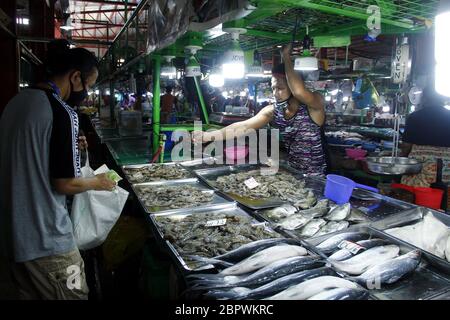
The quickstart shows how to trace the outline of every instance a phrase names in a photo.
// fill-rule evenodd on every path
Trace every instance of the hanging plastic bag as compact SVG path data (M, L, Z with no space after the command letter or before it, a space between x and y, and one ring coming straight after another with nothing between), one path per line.
M91 190L75 195L72 207L72 214L71 216L74 236L79 249L84 250L90 249L98 246L102 244L117 221L121 213L129 194L127 191L117 186L114 191L103 191ZM87 178L95 176L94 170L89 166L89 157L87 153L86 165L81 169L82 177Z

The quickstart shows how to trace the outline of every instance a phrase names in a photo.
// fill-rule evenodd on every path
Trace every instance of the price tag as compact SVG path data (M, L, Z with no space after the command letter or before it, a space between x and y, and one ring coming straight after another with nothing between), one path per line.
M341 249L345 249L347 250L354 255L355 255L361 251L361 250L365 250L365 248L361 246L356 243L345 240L344 240L337 246Z
M252 177L250 178L245 181L244 182L245 185L251 190L259 186L259 183Z
M227 221L226 217L225 219L210 220L206 222L205 227L215 227L225 225Z

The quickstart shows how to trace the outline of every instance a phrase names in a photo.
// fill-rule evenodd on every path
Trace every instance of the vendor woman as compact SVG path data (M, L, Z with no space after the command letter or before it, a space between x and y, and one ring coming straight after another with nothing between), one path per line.
M250 119L232 124L220 130L207 132L196 131L192 134L194 142L199 141L206 142L231 139L246 134L246 130L262 128L269 123L280 130L280 133L288 151L288 158L290 165L308 175L324 175L327 169L323 137L323 127L325 120L324 98L318 93L308 90L303 80L294 70L290 55L291 46L289 45L283 48L282 53L284 64L275 67L272 71L272 88L276 103L265 107L256 115Z

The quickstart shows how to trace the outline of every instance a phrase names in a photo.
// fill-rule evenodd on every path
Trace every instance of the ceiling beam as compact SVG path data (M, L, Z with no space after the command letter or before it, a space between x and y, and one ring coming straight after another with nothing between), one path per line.
M123 9L106 9L102 10L98 10L84 11L77 12L75 11L70 13L73 14L93 14L102 13L123 12Z
M314 3L313 3L308 0L279 0L278 3L282 5L289 5L293 8L304 8L316 10L330 14L344 16L356 19L363 20L367 21L370 15L365 12L348 9L343 9L335 7ZM414 25L407 23L385 18L384 19L382 14L381 19L382 23L398 27L409 29L414 27ZM262 3L268 4L273 3L273 0L263 0Z

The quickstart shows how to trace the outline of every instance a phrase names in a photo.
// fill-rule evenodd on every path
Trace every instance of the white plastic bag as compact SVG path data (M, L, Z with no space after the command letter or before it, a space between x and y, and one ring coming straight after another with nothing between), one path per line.
M74 196L74 200L72 206L72 213L71 217L73 226L73 231L76 242L79 249L84 250L93 248L102 244L117 221L121 213L129 194L127 191L117 186L114 191L100 191L92 190L81 193ZM86 165L81 169L82 173L82 177L94 177L94 170L89 166L89 158L87 154Z

